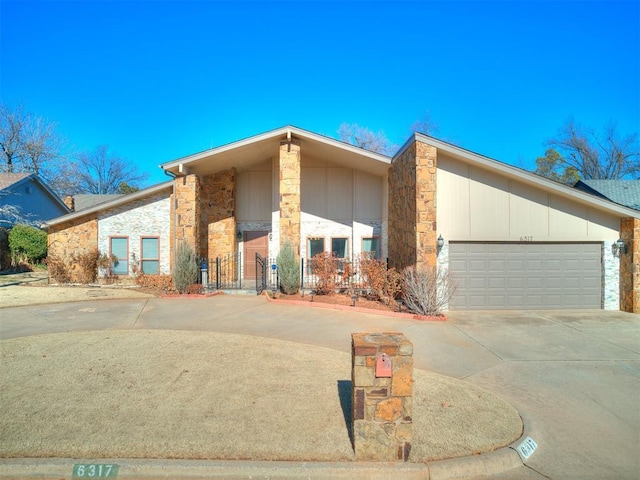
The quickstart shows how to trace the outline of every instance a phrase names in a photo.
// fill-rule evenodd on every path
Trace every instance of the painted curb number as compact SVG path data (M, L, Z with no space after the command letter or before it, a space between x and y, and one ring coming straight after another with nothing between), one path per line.
M526 460L528 460L530 456L534 453L537 448L536 442L530 437L526 437L524 441L518 445L517 450L522 456Z
M75 464L73 467L73 478L116 478L118 473L119 465L113 464Z

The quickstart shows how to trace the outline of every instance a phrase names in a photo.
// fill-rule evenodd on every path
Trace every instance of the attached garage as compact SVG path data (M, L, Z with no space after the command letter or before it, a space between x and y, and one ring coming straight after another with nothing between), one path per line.
M549 243L451 242L449 246L449 268L459 287L451 305L452 309L572 309L602 308L602 243Z

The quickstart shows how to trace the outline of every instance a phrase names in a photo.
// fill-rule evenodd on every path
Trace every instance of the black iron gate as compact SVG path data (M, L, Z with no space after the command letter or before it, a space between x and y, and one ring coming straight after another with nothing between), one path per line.
M267 271L268 267L267 262L267 258L263 257L258 253L256 251L256 263L255 261L256 269L255 275L256 281L256 291L258 295L262 293L267 287Z
M211 269L210 276L211 282L215 281L215 290L226 289L242 289L241 260L241 252L237 252L221 257L217 257L209 263L209 268Z

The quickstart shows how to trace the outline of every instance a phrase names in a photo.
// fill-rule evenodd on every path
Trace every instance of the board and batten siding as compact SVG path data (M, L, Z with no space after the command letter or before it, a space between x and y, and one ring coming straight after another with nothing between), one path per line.
M611 241L619 237L620 219L569 199L467 164L446 156L438 156L437 218L438 232L447 239L463 241Z
M131 254L134 254L139 262L141 251L141 237L159 237L160 274L170 274L170 190L153 196L137 200L101 213L98 218L98 247L101 252L109 253L109 238L114 237L128 237L129 259L131 266Z

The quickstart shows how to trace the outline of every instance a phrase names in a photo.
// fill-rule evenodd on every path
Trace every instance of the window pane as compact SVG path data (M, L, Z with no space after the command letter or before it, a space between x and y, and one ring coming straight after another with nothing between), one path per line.
M363 252L370 253L368 254L374 255L372 256L377 259L379 250L378 249L378 238L363 238Z
M324 252L324 238L315 238L313 239L309 239L308 258L312 258L316 255Z
M111 238L111 251L112 255L114 255L119 259L127 259L128 243L128 238Z
M159 259L159 239L155 238L142 238L142 252L141 256L144 260L145 258L152 259Z
M347 248L348 242L346 238L332 238L332 252L335 257L340 258L347 258Z
M143 260L142 263L142 269L143 273L148 274L158 274L159 272L159 261L155 260Z

